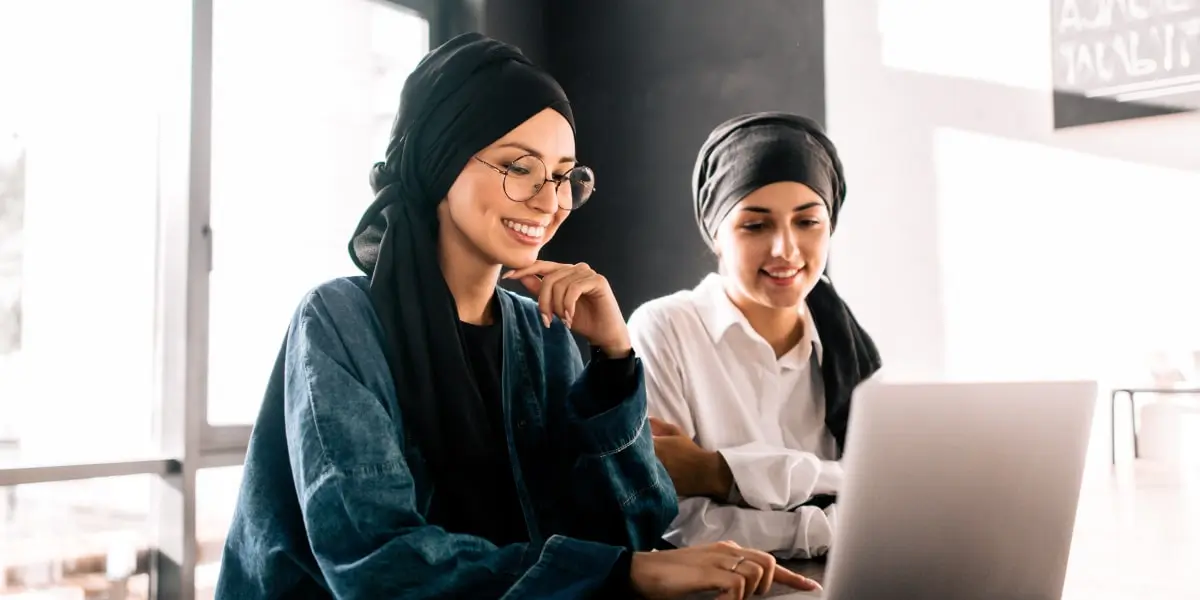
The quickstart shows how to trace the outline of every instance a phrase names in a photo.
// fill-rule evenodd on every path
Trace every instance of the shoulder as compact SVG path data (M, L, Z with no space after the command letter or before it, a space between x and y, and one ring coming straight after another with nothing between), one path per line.
M316 406L332 401L329 410L340 411L348 402L353 389L365 389L377 398L392 398L394 393L391 373L386 354L387 339L371 299L369 278L364 277L344 277L330 280L311 288L301 299L290 324L285 345L285 353L288 369L298 374L304 372L309 395L313 388L325 389L325 395L317 394ZM324 410L318 406L314 410Z
M371 306L369 293L370 287L370 280L364 276L352 276L335 278L319 284L307 291L301 301L300 308L325 306L344 307L362 307Z
M308 290L301 299L296 310L297 314L306 313L339 312L348 310L359 311L366 309L373 310L369 292L370 282L368 278L363 276L355 277L340 277L323 282Z
M682 290L677 292L645 302L632 313L628 322L631 334L645 340L655 340L676 334L680 331L703 326L697 311L696 294L695 290Z
M357 331L363 334L352 336L340 335L345 339L352 337L359 341L364 337L379 338L382 329L370 297L370 280L364 276L336 278L326 281L308 290L301 299L293 314L291 328L309 331L316 330L344 332Z

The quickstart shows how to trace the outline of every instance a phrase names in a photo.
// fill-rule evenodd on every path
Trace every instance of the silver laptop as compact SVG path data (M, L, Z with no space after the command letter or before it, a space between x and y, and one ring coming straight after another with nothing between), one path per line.
M1097 393L1096 382L1048 382L907 384L867 382L856 391L844 461L846 479L839 496L838 525L828 559L824 592L783 594L774 598L821 598L825 600L881 600L930 598L964 600L1059 600L1062 593Z

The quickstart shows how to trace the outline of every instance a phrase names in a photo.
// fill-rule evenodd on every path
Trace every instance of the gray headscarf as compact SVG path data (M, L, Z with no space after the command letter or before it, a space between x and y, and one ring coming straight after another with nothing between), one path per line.
M695 215L702 234L711 247L719 225L738 203L753 191L773 183L788 181L804 184L816 192L826 204L834 229L846 194L843 170L834 145L814 120L797 115L780 112L761 112L738 116L719 125L709 136L701 149L694 169L692 183Z

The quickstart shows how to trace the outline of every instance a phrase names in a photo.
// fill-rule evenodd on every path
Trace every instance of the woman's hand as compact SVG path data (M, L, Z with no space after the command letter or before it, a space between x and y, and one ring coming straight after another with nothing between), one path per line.
M729 497L734 480L729 466L718 452L708 451L702 448L678 426L656 418L649 417L656 456L668 472L679 496L686 497L704 496L724 503Z
M773 556L761 551L742 548L735 543L726 541L707 545L667 551L634 553L631 565L631 580L634 590L647 600L664 600L678 598L697 592L719 591L718 600L741 600L750 596L769 592L772 583L779 583L801 591L820 590L821 586L815 581L777 565Z
M556 315L574 332L584 337L593 346L598 348L611 358L621 358L629 355L632 347L624 318L607 280L584 263L570 265L545 261L538 261L530 266L508 272L502 277L518 280L537 297L544 326L549 327L552 315Z

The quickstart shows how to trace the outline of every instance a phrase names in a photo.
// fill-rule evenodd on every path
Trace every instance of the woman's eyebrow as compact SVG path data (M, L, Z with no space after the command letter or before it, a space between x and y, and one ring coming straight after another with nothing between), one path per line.
M496 146L496 148L503 148L508 147L520 149L531 155L544 160L544 155L540 152L528 145L520 142L512 141L502 143ZM577 162L576 158L571 156L563 157L558 161L559 164L568 163L573 163Z

